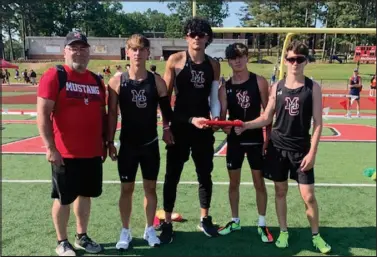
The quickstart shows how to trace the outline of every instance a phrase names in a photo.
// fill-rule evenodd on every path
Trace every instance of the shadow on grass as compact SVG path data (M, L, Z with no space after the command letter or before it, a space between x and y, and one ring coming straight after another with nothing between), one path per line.
M289 241L290 245L287 249L278 249L273 243L267 244L261 242L255 226L243 227L241 231L237 231L229 235L212 238L207 237L201 232L188 232L176 231L174 241L168 245L163 245L157 248L149 248L146 241L139 237L133 238L132 245L127 251L120 251L115 248L116 242L106 243L102 243L104 250L100 255L139 255L180 256L249 256L253 255L274 256L282 255L287 256L297 255L306 250L312 255L321 254L312 246L310 228L289 228L290 237ZM371 250L376 251L376 227L347 227L343 228L335 227L322 227L320 230L322 236L332 247L331 255L350 256L352 248L357 248L361 250ZM276 240L280 229L272 226L270 230ZM79 256L85 253L78 252Z

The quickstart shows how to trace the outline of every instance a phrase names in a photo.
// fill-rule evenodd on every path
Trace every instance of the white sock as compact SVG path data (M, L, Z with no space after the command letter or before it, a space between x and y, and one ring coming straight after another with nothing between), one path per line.
M262 227L266 226L265 217L266 216L259 215L258 224L258 226Z
M236 223L239 223L240 222L240 218L238 217L233 217L232 220L233 221Z
M145 231L146 230L148 232L152 230L155 230L153 226L149 226L151 227L146 227Z
M128 229L123 227L122 230L122 232L126 233L130 233L131 232L129 228Z

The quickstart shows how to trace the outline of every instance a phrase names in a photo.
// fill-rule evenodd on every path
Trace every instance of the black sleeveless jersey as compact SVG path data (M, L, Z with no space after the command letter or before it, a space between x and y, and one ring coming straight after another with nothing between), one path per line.
M311 136L309 133L311 126L311 121L313 114L313 110L312 106L313 102L312 97L313 81L305 76L305 83L303 86L296 89L288 89L285 85L285 79L278 82L276 93L276 120L272 128L271 139L275 147L286 150L300 152L310 150L311 141Z
M248 80L241 84L232 84L231 79L228 80L225 85L226 88L227 102L229 114L229 120L235 120L250 121L255 119L259 117L261 113L261 98L257 80L256 74L250 72ZM262 128L258 129L248 130L244 131L241 135L237 136L235 132L233 127L230 134L227 139L234 140L239 140L240 143L247 144L262 144L264 140L263 136L263 132Z
M121 126L120 142L137 146L143 145L149 143L157 138L157 112L158 100L159 98L154 75L150 72L148 72L147 80L139 81L131 80L127 71L121 74L121 80L119 96L119 102L122 121Z
M179 116L188 118L193 117L204 117L209 118L210 116L209 98L211 90L212 83L214 79L214 72L208 56L205 54L205 60L200 64L195 64L191 59L187 50L186 52L186 61L183 68L176 77L174 86L176 96L173 120L177 121Z

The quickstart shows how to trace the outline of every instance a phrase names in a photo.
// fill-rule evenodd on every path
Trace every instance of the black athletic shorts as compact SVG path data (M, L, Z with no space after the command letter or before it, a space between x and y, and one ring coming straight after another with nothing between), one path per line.
M241 169L244 159L246 153L249 165L252 170L261 170L263 163L263 156L262 151L263 147L263 143L255 145L242 145L238 142L233 140L227 140L227 150L226 159L228 171L229 170Z
M143 179L150 180L157 180L159 172L160 164L160 157L159 144L158 139L148 144L140 146L132 146L126 143L121 143L121 144L118 156L118 171L121 182L134 182L136 177L137 171L140 163Z
M262 169L264 177L273 181L278 182L282 182L287 180L289 175L290 179L296 180L300 184L314 184L314 170L313 168L305 172L301 171L300 166L303 159L309 151L301 152L288 151L274 147L274 146L271 140L268 146L266 156L265 154L263 169Z
M78 196L93 197L99 197L102 193L103 170L101 157L95 157L93 158L63 158L64 164L66 165L58 166L52 164L52 190L51 197L54 199L59 199L62 205L67 205L73 203Z

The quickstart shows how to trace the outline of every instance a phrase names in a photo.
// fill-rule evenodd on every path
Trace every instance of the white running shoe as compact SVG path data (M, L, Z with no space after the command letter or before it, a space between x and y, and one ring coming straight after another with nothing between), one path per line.
M157 237L156 232L153 226L145 229L143 238L147 241L150 247L158 247L161 243L159 238Z
M122 249L127 250L129 246L129 245L132 240L131 230L129 229L122 228L120 235L120 238L116 245L116 247L118 250Z

